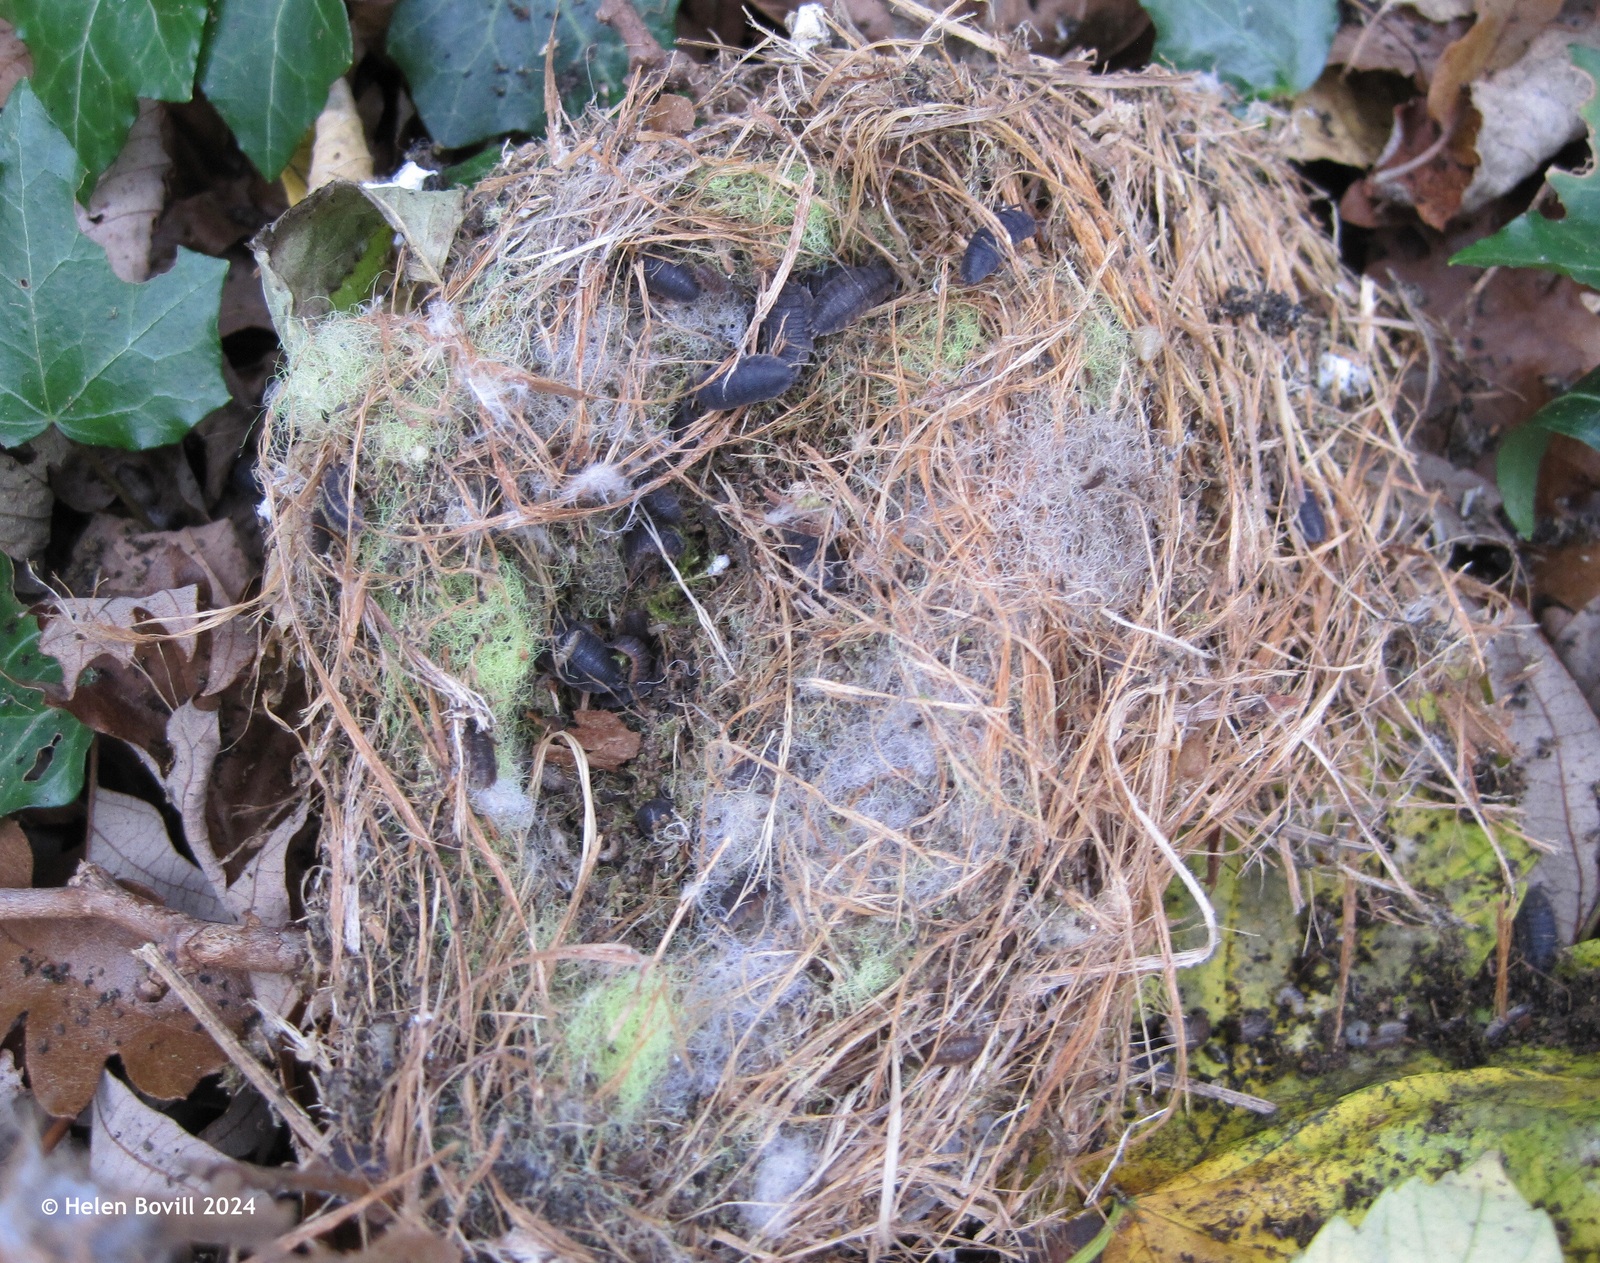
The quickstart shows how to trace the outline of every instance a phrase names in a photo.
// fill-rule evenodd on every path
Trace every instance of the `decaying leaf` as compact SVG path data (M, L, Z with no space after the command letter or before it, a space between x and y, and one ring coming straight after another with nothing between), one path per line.
M90 1146L90 1174L97 1186L128 1198L141 1197L161 1207L156 1213L187 1239L241 1245L262 1241L286 1229L293 1222L290 1213L266 1194L246 1184L230 1159L139 1099L127 1086L108 1072L103 1072L95 1094ZM200 1209L208 1198L224 1199L226 1214L206 1214Z
M309 193L338 178L358 183L373 179L373 161L367 146L362 122L346 77L335 78L329 89L326 104L316 120L311 163L307 183Z
M16 35L10 23L0 21L0 107L4 104L15 84L31 75L33 66L26 47Z
M1573 943L1579 929L1594 916L1600 896L1596 878L1600 839L1600 806L1593 787L1600 782L1600 721L1525 611L1515 607L1511 623L1488 643L1486 654L1502 721L1517 750L1525 781L1521 802L1523 828L1529 837L1554 848L1540 859L1529 880L1542 885L1555 913L1561 943Z
M595 709L575 711L571 732L585 751L591 767L601 771L616 771L638 754L641 747L641 736L627 727L615 712ZM561 745L552 748L549 758L552 763L571 765L571 756Z
M1416 1176L1383 1192L1356 1229L1342 1215L1327 1223L1300 1259L1300 1263L1560 1263L1563 1254L1548 1212L1531 1207L1506 1174L1499 1154L1490 1150L1461 1172L1447 1173L1434 1184Z
M44 461L37 460L27 464L9 452L0 452L0 551L18 560L31 558L41 551L49 540L54 495L45 476Z
M204 871L183 857L172 844L160 812L144 800L96 786L91 805L87 859L107 870L118 881L135 883L157 895L166 906L203 920L230 921L234 919Z
M1498 1149L1519 1189L1566 1224L1567 1246L1580 1258L1600 1245L1600 1193L1584 1176L1600 1111L1591 1062L1566 1075L1489 1068L1417 1075L1353 1092L1329 1107L1274 1125L1153 1186L1145 1182L1160 1166L1124 1167L1120 1183L1132 1196L1128 1212L1102 1258L1105 1263L1255 1263L1291 1259L1330 1216L1353 1210L1405 1175L1440 1176L1459 1168L1467 1155Z
M57 1117L74 1117L92 1098L106 1058L119 1054L131 1081L142 1091L162 1100L185 1096L203 1076L221 1068L226 1058L175 995L151 988L148 971L130 955L145 940L123 930L92 920L0 921L0 1028L26 1014L26 1065L36 1099L47 1112ZM242 1031L251 1014L247 976L233 971L209 970L193 979L202 996L233 1030ZM32 859L18 831L0 833L0 871L17 889L31 873Z
M1600 715L1600 597L1596 597L1575 614L1559 611L1563 616L1558 623L1553 616L1559 609L1553 606L1545 612L1543 622L1554 651L1593 710Z
M163 207L167 174L171 164L163 144L164 107L159 101L141 100L139 113L115 162L98 180L87 210L75 205L81 231L104 249L113 272L125 282L142 282L150 276L150 250L155 222Z
M1336 65L1325 71L1314 84L1295 98L1291 116L1291 131L1286 140L1286 154L1297 162L1327 160L1364 169L1378 160L1388 139L1394 102L1369 84L1355 85Z

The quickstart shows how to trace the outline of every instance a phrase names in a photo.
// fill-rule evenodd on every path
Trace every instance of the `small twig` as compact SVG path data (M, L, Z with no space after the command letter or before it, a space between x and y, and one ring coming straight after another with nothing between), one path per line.
M289 975L299 974L309 960L304 932L295 929L227 924L202 920L142 899L121 888L104 869L85 860L66 888L0 889L0 921L101 919L159 945L185 971L206 967Z
M170 987L242 1074L274 1108L309 1152L319 1154L327 1150L328 1138L296 1102L289 1098L280 1085L248 1051L197 990L172 963L156 943L147 943L132 952Z
M597 20L611 27L622 41L628 53L630 73L640 69L654 70L666 62L668 54L650 31L630 0L603 0L596 13Z

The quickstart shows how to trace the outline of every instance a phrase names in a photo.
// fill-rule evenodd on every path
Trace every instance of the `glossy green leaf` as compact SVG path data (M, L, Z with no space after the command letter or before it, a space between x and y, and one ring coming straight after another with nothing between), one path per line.
M181 250L171 270L142 284L125 283L113 274L102 250L77 230L72 197L82 172L74 152L25 82L14 90L0 118L0 446L17 446L56 423L70 438L89 444L139 448L174 442L229 396L221 376L217 315L226 262Z
M1310 86L1323 70L1338 23L1338 0L1141 0L1157 29L1155 57L1181 69L1210 71L1251 97L1291 96Z
M1497 479L1507 516L1524 537L1531 536L1535 525L1535 498L1540 464L1553 434L1564 434L1600 451L1600 368L1588 374L1563 395L1549 402L1520 427L1502 440L1497 460Z
M331 83L352 64L351 30L341 0L219 0L201 60L201 87L233 131L243 151L267 179L276 179L325 105Z
M1600 286L1600 174L1593 170L1582 176L1552 170L1546 178L1559 196L1565 213L1561 220L1550 219L1532 208L1497 233L1472 244L1452 257L1451 264L1539 268L1562 272L1584 285ZM1574 64L1600 85L1600 50L1574 44L1568 48ZM1600 125L1600 93L1594 94L1580 112L1589 126L1591 144Z
M613 100L627 83L627 54L619 39L595 17L601 0L528 0L401 0L395 7L388 34L388 49L407 76L417 108L436 143L453 149L508 133L538 133L544 128L544 48L552 36L556 41L554 64L566 109L580 109L589 99ZM677 0L643 0L635 6L660 41L670 48Z
M9 0L6 9L34 61L33 87L49 114L74 148L91 182L114 161L136 116L138 97L181 102L190 99L207 11L206 0Z
M93 733L69 713L46 705L42 691L29 685L62 683L60 663L38 650L39 624L17 601L13 592L12 561L0 554L0 817L25 807L59 806L72 801L81 790L85 755Z

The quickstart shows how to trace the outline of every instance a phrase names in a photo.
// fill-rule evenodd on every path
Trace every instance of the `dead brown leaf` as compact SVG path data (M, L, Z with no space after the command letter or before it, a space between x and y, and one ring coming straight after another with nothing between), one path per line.
M164 203L167 174L171 164L163 143L164 106L159 101L141 100L137 117L116 160L98 180L86 211L75 204L80 230L103 248L113 272L126 282L142 282L150 276L150 255L154 226Z
M181 855L172 844L160 811L143 800L95 786L92 795L87 858L107 871L121 883L134 883L157 896L168 907L207 921L231 921L235 919L206 873ZM286 924L287 917L275 924Z
M38 554L49 541L54 497L46 477L44 462L36 458L29 460L20 459L23 453L0 452L0 551L15 559L26 560Z
M1329 66L1312 86L1295 98L1292 106L1291 131L1285 142L1285 154L1293 160L1303 162L1326 160L1363 169L1378 161L1390 134L1394 108L1401 99L1390 89L1403 82L1391 76L1365 75L1355 77L1342 73L1337 66Z
M680 94L663 92L651 105L644 115L644 126L649 130L674 135L685 135L695 127L695 102Z
M615 712L602 710L581 710L574 713L571 732L585 752L591 767L601 771L616 771L638 754L641 746L640 735L627 727ZM550 752L549 759L553 764L572 766L572 756L558 743Z
M1564 0L1478 0L1476 21L1472 28L1445 49L1436 67L1427 100L1428 114L1448 132L1463 113L1463 90L1484 74L1509 66L1521 58L1537 35L1557 17Z
M1441 231L1455 216L1479 162L1475 144L1480 119L1468 103L1444 126L1429 114L1426 99L1417 98L1394 108L1394 130L1381 163L1363 183L1368 196L1412 205L1423 222Z
M0 923L0 1028L26 1014L26 1065L36 1100L53 1117L75 1117L93 1098L106 1058L119 1054L131 1082L142 1091L159 1099L175 1099L189 1093L200 1079L225 1065L224 1055L175 995L151 989L148 971L130 954L144 939L93 920L32 920ZM208 969L194 983L229 1028L241 1032L250 1016L249 985L244 973ZM19 831L0 831L0 873L31 878L32 860Z
M1541 597L1556 601L1570 612L1585 611L1600 595L1600 543L1580 542L1555 548L1542 549L1537 552L1534 567L1534 589Z
M1429 21L1408 7L1385 7L1366 25L1345 25L1336 35L1328 56L1329 65L1345 67L1348 71L1390 71L1407 76L1420 88L1427 85L1443 52L1470 29L1471 22L1465 18L1447 23Z
M142 1197L163 1207L157 1213L178 1238L235 1246L258 1245L291 1227L293 1213L264 1193L246 1185L232 1160L140 1100L129 1088L108 1072L103 1072L95 1095L90 1144L90 1176L98 1187L126 1198ZM195 1213L210 1198L224 1199L226 1213Z

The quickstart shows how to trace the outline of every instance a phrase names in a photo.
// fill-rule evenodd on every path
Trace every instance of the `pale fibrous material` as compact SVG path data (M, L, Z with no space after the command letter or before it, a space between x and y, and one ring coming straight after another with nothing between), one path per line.
M922 1256L962 1239L1014 1249L1080 1195L1073 1159L1121 1141L1129 1093L1159 1110L1174 1079L1137 1078L1133 1033L1175 1003L1172 966L1204 958L1213 941L1204 852L1244 848L1299 863L1367 844L1374 767L1413 768L1403 699L1441 685L1471 638L1389 485L1404 463L1392 385L1407 353L1393 326L1342 298L1339 262L1258 129L1166 71L1108 77L1011 54L953 19L932 43L867 48L846 29L713 67L697 130L671 138L644 127L648 83L612 112L562 120L479 187L434 305L397 300L310 326L273 400L268 436L269 602L314 691L306 740L322 799L324 863L306 906L322 937L318 1089L330 1135L394 1173L441 1155L415 1195L466 1244L533 1232L558 1256L644 1260ZM758 329L787 281L841 264L894 272L880 303L815 343L780 397L712 412L692 405L701 385L758 351ZM559 626L611 647L647 641L658 678L586 700L548 657ZM1022 207L1038 224L981 283L958 283L963 250L999 207ZM641 741L618 773L592 769L571 726L575 705L611 707ZM317 482L333 463L350 469L364 529L317 542ZM1216 314L1235 285L1309 313L1289 329ZM702 286L691 302L650 295L643 259L668 259ZM647 522L678 541L630 570L622 539ZM1327 354L1365 372L1363 393L1316 387ZM658 797L670 802L672 828L636 828L635 813ZM1308 495L1327 518L1320 543L1294 525Z

